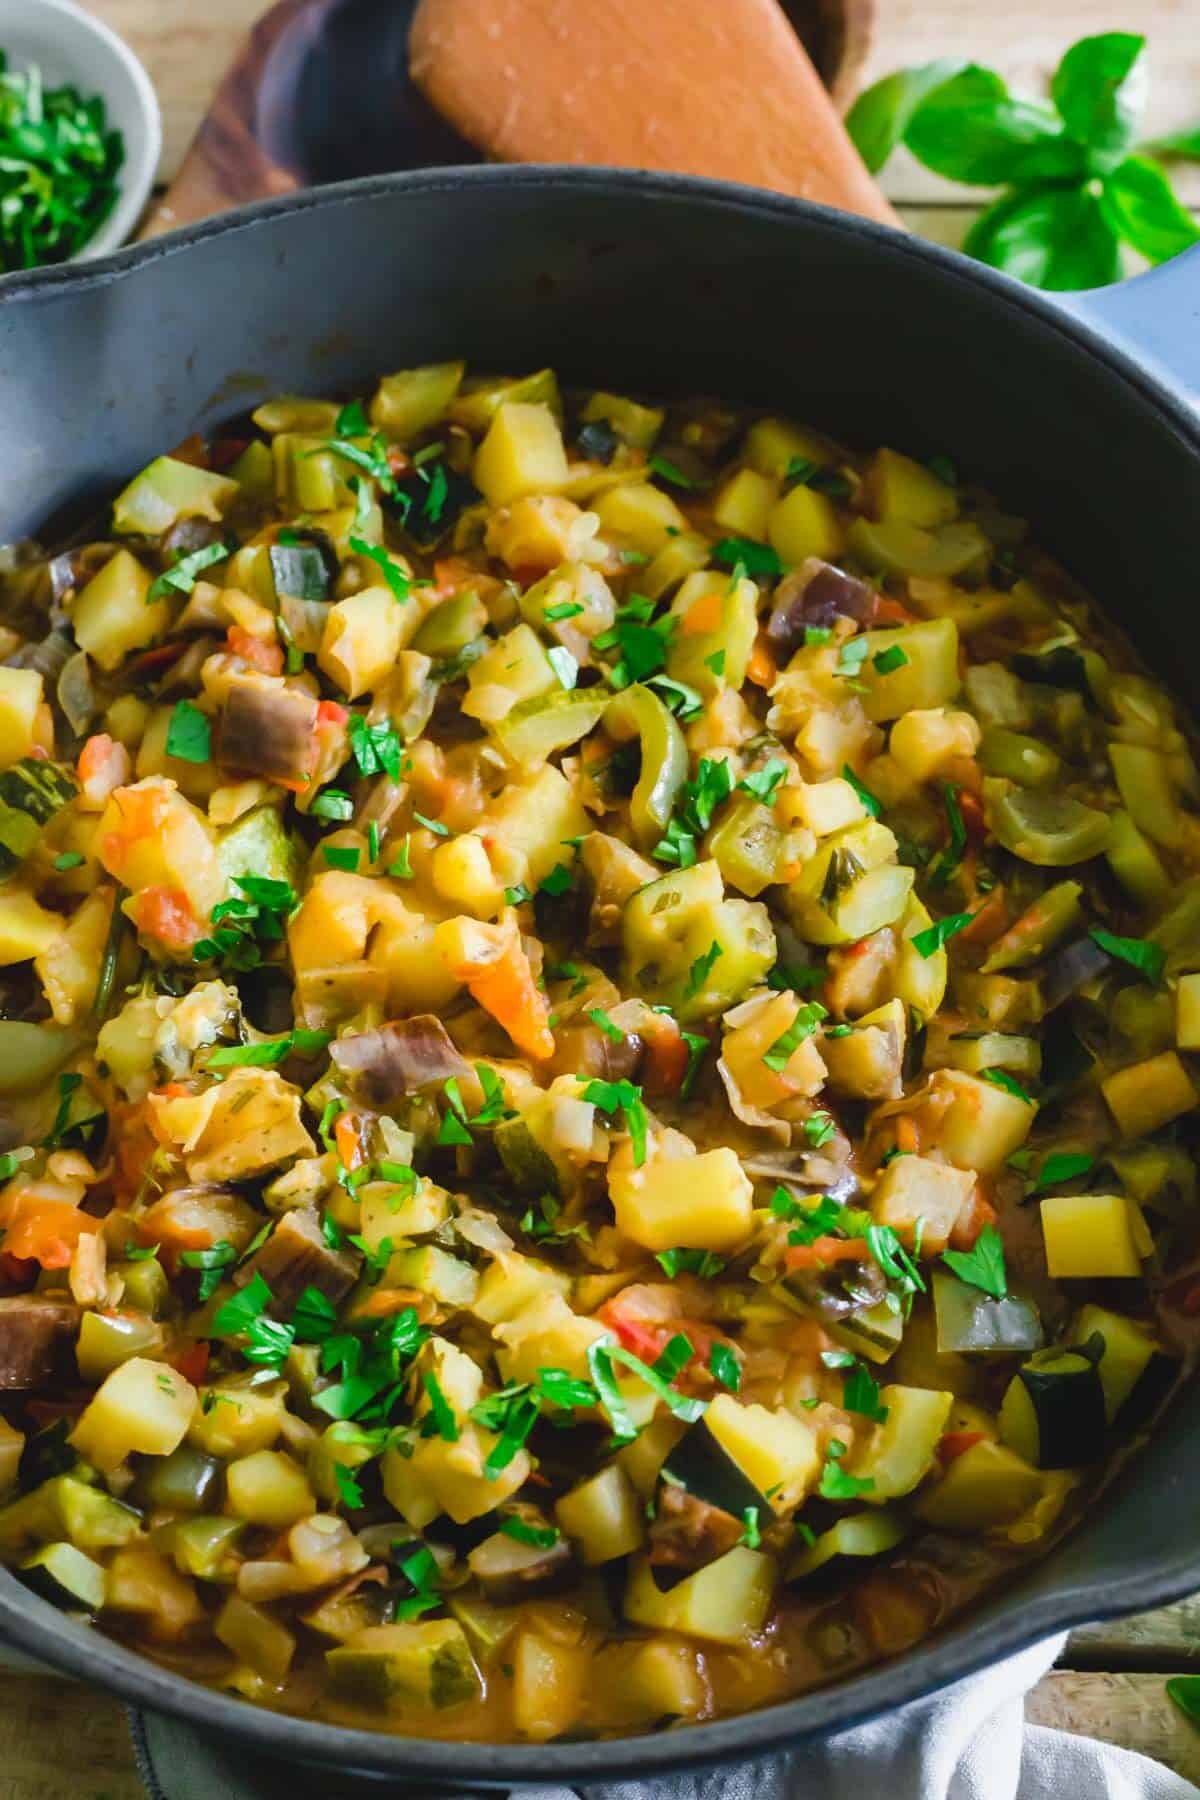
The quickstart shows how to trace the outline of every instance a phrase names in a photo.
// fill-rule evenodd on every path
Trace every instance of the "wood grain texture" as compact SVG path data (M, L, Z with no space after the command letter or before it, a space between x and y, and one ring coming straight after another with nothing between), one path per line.
M53 1677L4 1674L0 1679L0 1800L136 1800L145 1800L145 1793L135 1767L123 1708L110 1696Z
M1029 1723L1094 1737L1149 1756L1192 1782L1200 1782L1200 1731L1183 1718L1165 1696L1162 1674L1090 1673L1056 1670L1042 1680L1026 1700L1026 1718Z

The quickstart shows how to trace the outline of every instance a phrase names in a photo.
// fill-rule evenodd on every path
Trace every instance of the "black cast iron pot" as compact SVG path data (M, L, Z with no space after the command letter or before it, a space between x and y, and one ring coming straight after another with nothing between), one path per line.
M474 168L369 180L258 206L89 265L0 281L0 540L38 531L47 517L103 498L160 450L282 391L361 392L379 371L447 357L514 372L552 363L566 379L665 392L705 392L785 410L866 445L887 441L921 456L941 451L995 491L1096 593L1185 702L1196 697L1200 419L1185 391L1189 373L1200 386L1200 254L1066 308L949 252L823 209L715 183L599 171ZM724 1722L620 1741L520 1747L438 1743L351 1731L264 1711L189 1683L72 1622L0 1572L0 1635L67 1671L277 1757L386 1774L404 1783L596 1782L758 1754L879 1715L1071 1624L1164 1604L1200 1586L1200 1388L1192 1383L1159 1433L1059 1548L968 1614L899 1659L798 1700Z

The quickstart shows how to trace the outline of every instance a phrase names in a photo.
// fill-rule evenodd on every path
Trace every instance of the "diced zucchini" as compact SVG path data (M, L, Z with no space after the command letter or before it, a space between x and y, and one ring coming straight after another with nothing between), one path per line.
M164 600L147 601L152 578L130 551L122 548L90 579L77 596L72 613L72 624L77 642L104 671L115 671L130 653L153 644L164 636L170 619L170 609Z
M1126 811L1117 808L1111 815L1111 831L1105 854L1113 873L1124 888L1141 905L1158 909L1170 898L1172 889L1170 879L1152 842L1138 827Z
M555 1515L561 1531L578 1545L583 1561L590 1566L600 1565L637 1551L645 1541L645 1524L642 1506L633 1485L622 1467L615 1462L608 1464L595 1475L570 1490L555 1504Z
M933 1273L933 1294L939 1352L970 1356L1005 1355L1039 1349L1042 1342L1042 1328L1035 1306L1012 1293L999 1300L964 1282L943 1268Z
M1033 1466L1048 1469L1071 1468L1097 1462L1105 1448L1106 1414L1104 1393L1097 1367L1090 1358L1073 1351L1052 1349L1040 1352L1020 1367L1006 1391L999 1415L999 1439Z
M1052 1195L1041 1202L1041 1216L1048 1272L1052 1279L1101 1278L1134 1278L1141 1275L1141 1259L1138 1252L1131 1203L1123 1194Z
M374 1710L404 1713L451 1707L476 1698L482 1686L463 1628L453 1619L370 1626L325 1655L331 1690L339 1699Z
M985 1032L958 1035L949 1041L945 1049L949 1066L978 1075L989 1069L1001 1069L1036 1080L1040 1076L1042 1064L1041 1046L1037 1039L1018 1035Z
M257 876L292 884L296 881L298 860L296 850L275 807L265 805L252 809L220 833L217 842L217 861L222 872L230 881L251 871Z
M217 1459L185 1442L168 1456L154 1459L146 1464L133 1491L140 1504L158 1510L176 1513L195 1514L213 1510L219 1499L223 1483L222 1465Z
M916 1514L926 1523L942 1530L969 1533L990 1530L1010 1524L1034 1504L1042 1490L1040 1473L1007 1447L986 1438L953 1459L937 1483L926 1490L916 1502Z
M786 1580L790 1582L802 1579L840 1558L867 1558L887 1553L903 1540L910 1528L902 1511L883 1507L842 1517L799 1552L786 1570Z
M984 780L984 805L988 826L1001 844L1019 858L1040 867L1061 867L1085 861L1105 851L1111 837L1111 822L1108 813L1087 806L1067 794L1020 788L991 777Z
M201 518L217 523L238 495L237 481L165 455L154 460L122 490L113 503L113 530L122 535L160 536L182 518Z
M874 1506L912 1492L935 1465L937 1448L955 1398L949 1391L920 1389L891 1384L882 1387L879 1399L889 1414L847 1458L846 1469L858 1479L870 1479L873 1485L862 1497Z
M1151 1134L1195 1107L1200 1097L1185 1066L1174 1051L1164 1051L1148 1060L1117 1072L1101 1082L1101 1090L1123 1136L1130 1139Z
M623 1607L627 1621L720 1643L741 1644L762 1628L770 1608L776 1577L775 1563L769 1556L740 1545L683 1580L665 1593L657 1588L648 1562L638 1559L632 1567Z
M1081 885L1073 880L1055 884L1039 897L992 946L982 967L983 973L993 973L1039 960L1073 930L1081 916Z
M1039 788L1054 785L1061 769L1061 757L1039 739L997 726L991 726L983 733L978 752L978 761L987 774L1006 778L1023 786Z
M728 688L741 689L757 632L758 587L754 581L745 577L735 580L722 572L702 571L686 578L671 604L671 617L677 622L666 651L669 676L692 687L708 698Z
M468 673L468 690L462 710L492 728L505 719L522 703L562 691L558 677L537 634L530 625L522 622L502 637L470 666Z
M960 688L958 630L951 619L937 619L899 628L868 631L864 637L868 652L857 677L867 689L861 699L868 717L876 724L899 718L909 711L942 707L957 696ZM902 649L907 660L899 667L880 673L878 660L892 649Z
M665 414L662 409L648 406L624 396L598 390L590 394L580 414L582 422L606 421L626 444L635 448L650 449L662 428Z
M549 758L588 735L600 721L609 703L609 695L591 690L550 691L520 702L490 727L491 735L507 759L518 767L535 768L545 764Z
M280 1685L288 1673L296 1647L295 1636L273 1616L235 1593L230 1595L213 1625L214 1634L238 1659L274 1685Z
M370 422L396 442L407 443L440 420L458 392L465 370L464 362L447 362L402 370L383 377L370 403Z
M1166 756L1161 751L1142 744L1110 742L1109 753L1114 775L1123 805L1136 827L1156 844L1169 849L1178 847L1183 837L1183 816L1176 797Z
M625 973L630 991L642 993L648 1000L669 1004L683 1024L724 1011L764 976L776 959L775 936L765 907L757 902L723 899L723 882L717 864L710 860L666 875L640 889L626 903L622 919Z
M136 1356L154 1357L163 1348L164 1336L162 1327L154 1320L136 1312L103 1312L88 1310L83 1313L76 1345L76 1357L81 1377L91 1385L96 1385L121 1364Z
M904 1325L901 1313L884 1300L869 1308L826 1322L825 1328L838 1344L853 1350L867 1360L877 1363L887 1362L895 1353L902 1340Z
M942 525L957 517L959 508L955 490L923 465L894 450L882 448L871 458L865 482L867 508L874 518L881 520L898 519L919 527L932 528Z
M479 1280L477 1273L470 1265L448 1254L434 1244L394 1252L388 1265L388 1281L397 1285L411 1287L428 1294L443 1305L451 1307L469 1307L475 1298Z
M561 415L562 407L557 380L553 369L546 368L522 377L466 377L449 408L450 420L481 436L493 420L501 406L510 403L545 405L557 416Z
M21 1563L19 1573L25 1584L57 1606L94 1613L103 1606L105 1594L105 1572L101 1565L70 1543L60 1542L43 1547Z
M462 1627L475 1657L486 1666L494 1662L509 1643L521 1621L521 1609L516 1606L496 1606L468 1588L447 1595L447 1606L456 1620Z
M815 1484L819 1475L821 1460L817 1437L809 1422L784 1408L769 1409L761 1405L741 1403L728 1394L717 1394L703 1420L704 1427L777 1511L786 1511L794 1507Z
M228 1582L235 1578L239 1560L233 1554L238 1540L245 1528L242 1521L216 1516L197 1515L177 1522L171 1529L171 1553L177 1567L184 1575L212 1582Z
M877 522L858 517L848 532L848 546L858 560L871 570L889 574L924 577L951 577L975 566L981 569L990 553L988 541L973 521L954 520L933 532L896 518Z

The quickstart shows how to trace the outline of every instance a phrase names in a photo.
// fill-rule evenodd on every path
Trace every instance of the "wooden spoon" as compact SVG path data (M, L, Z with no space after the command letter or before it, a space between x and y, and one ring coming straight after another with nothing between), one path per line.
M409 68L409 35L417 0L281 0L258 21L244 40L166 195L152 210L140 234L146 237L255 199L356 176L481 160L480 155L431 104L413 83ZM870 44L877 0L784 0L784 12L838 105L848 105ZM582 14L606 0L582 0Z

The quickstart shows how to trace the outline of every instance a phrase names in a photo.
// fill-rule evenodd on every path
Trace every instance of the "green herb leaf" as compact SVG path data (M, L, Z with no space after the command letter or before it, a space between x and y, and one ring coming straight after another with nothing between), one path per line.
M674 463L664 456L656 453L648 459L648 468L670 484L685 490L694 490L697 484Z
M708 950L694 960L690 966L684 993L684 1001L690 1001L700 995L716 961L724 953L721 944L714 940L709 946Z
M1099 203L1113 233L1154 264L1168 260L1200 240L1200 230L1188 209L1177 199L1161 166L1145 155L1129 155L1105 179Z
M1087 1153L1053 1152L1046 1156L1038 1171L1032 1187L1032 1192L1039 1193L1049 1188L1085 1175L1095 1166L1096 1156Z
M972 923L974 915L970 913L959 913L943 918L930 927L915 934L910 941L921 957L927 959L941 949L949 939Z
M776 791L788 775L788 765L782 759L772 758L761 768L750 773L737 783L737 790L745 792L766 805L772 805Z
M936 887L945 885L961 865L967 842L966 831L956 788L948 783L943 783L942 787L949 837L947 847L938 857L930 869L929 878L930 885Z
M1048 107L1011 98L999 75L971 64L927 96L913 116L905 134L905 144L922 163L944 177L970 185L1026 185L1036 181L1078 179L1085 173L1085 163L1078 147L1067 138L1055 113Z
M774 1041L761 1059L766 1067L777 1073L781 1073L798 1047L814 1034L820 1021L827 1016L827 1009L818 1001L800 1003L793 1023L781 1036Z
M777 552L770 546L748 538L730 537L719 541L711 552L712 560L720 566L732 569L739 567L750 577L776 577L783 574L786 566Z
M1200 1725L1200 1674L1174 1676L1167 1680L1165 1688L1168 1698L1193 1725Z
M1004 1299L1008 1293L1003 1241L995 1227L989 1223L983 1229L970 1252L944 1251L942 1259L960 1279L997 1299Z
M887 675L907 665L909 661L907 654L899 644L895 644L875 654L871 658L873 670L880 675Z
M353 872L357 870L360 859L360 850L355 847L322 845L323 859L329 867L348 872Z
M1119 31L1084 37L1066 51L1051 81L1051 96L1070 136L1092 151L1114 154L1124 151L1133 141L1145 103L1148 73L1145 60L1145 40L1143 36Z
M436 1435L448 1444L459 1441L460 1433L454 1412L446 1398L434 1373L427 1370L422 1374L422 1384L429 1401L429 1411L426 1418L432 1422L432 1429L427 1435Z
M191 763L201 764L209 761L211 756L211 727L208 717L187 699L179 701L172 710L166 738L166 753Z
M848 764L843 764L842 777L848 782L871 817L878 820L883 812L882 804L876 795L863 784Z
M627 1079L611 1082L593 1079L584 1088L581 1098L594 1104L609 1117L621 1110L632 1142L635 1166L641 1166L645 1161L647 1129L648 1122L640 1088Z
M1108 285L1121 276L1119 247L1098 197L1087 188L1063 185L1018 190L1000 199L979 216L964 239L963 249L968 255L1047 291L1064 291Z
M900 144L916 111L929 94L943 85L963 67L960 60L947 58L924 65L896 72L878 81L860 95L845 118L846 128L868 169L873 173L882 168L895 148Z
M727 1345L715 1340L711 1347L709 1365L710 1371L717 1382L728 1390L735 1393L739 1391L741 1386L741 1365L735 1352Z
M67 872L82 865L85 859L81 853L73 851L68 851L60 854L54 858L53 867L57 872Z
M588 1010L586 1015L589 1020L598 1027L609 1040L616 1043L624 1043L626 1039L626 1034L620 1027L616 1026L603 1008L597 1007Z
M655 1259L671 1280L683 1273L695 1274L700 1279L711 1279L723 1271L726 1265L725 1260L709 1250L690 1248L674 1248L656 1254Z
M982 1078L1032 1107L1036 1104L1033 1098L1015 1078L1005 1070L997 1068L982 1071Z
M220 1048L209 1054L208 1065L211 1069L243 1066L271 1067L283 1062L290 1054L315 1055L331 1041L331 1032L296 1027L292 1032L253 1044Z
M404 751L403 742L393 726L385 723L370 724L364 715L351 711L347 724L350 749L361 775L365 777L386 774L397 783L401 780Z
M1193 159L1200 159L1200 125L1174 133L1170 133L1143 146L1144 151L1155 155Z
M849 1501L873 1490L875 1484L873 1478L855 1478L840 1468L841 1459L846 1453L846 1445L837 1439L830 1439L827 1448L827 1460L822 1470L818 1491L823 1498L833 1501Z
M560 1541L561 1534L555 1527L536 1527L514 1514L504 1518L500 1525L500 1531L515 1541L536 1548L551 1548Z
M889 1415L888 1407L880 1403L880 1387L866 1367L852 1358L852 1366L845 1371L842 1404L846 1411L860 1414L877 1423L885 1423Z

